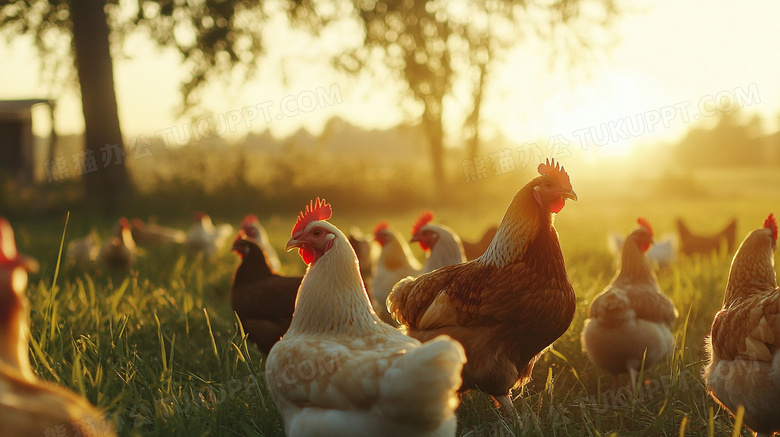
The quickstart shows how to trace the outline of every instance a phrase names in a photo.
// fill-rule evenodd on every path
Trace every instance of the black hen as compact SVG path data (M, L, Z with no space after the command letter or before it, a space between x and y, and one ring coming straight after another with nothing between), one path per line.
M256 243L246 240L241 232L231 248L241 257L242 261L234 273L231 291L231 306L238 316L248 337L266 355L271 348L287 331L291 322L298 290L303 277L286 277L276 274L268 264L265 254Z

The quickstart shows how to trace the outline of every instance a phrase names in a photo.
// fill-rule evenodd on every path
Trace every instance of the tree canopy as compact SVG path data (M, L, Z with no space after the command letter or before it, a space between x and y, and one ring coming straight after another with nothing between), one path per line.
M265 52L263 29L270 19L285 15L293 27L318 35L324 28L342 20L354 20L363 31L357 45L347 47L332 60L337 69L353 73L367 70L386 69L406 88L404 99L419 108L417 115L430 146L433 179L440 192L447 180L444 168L444 128L445 98L452 95L455 83L466 83L473 99L470 112L463 121L463 133L472 155L477 151L481 123L480 112L492 69L510 47L534 39L549 47L553 62L567 61L567 67L577 67L605 47L604 31L618 12L613 0L554 0L542 2L503 0L433 0L429 1L325 0L281 0L260 2L249 0L12 0L1 6L0 29L9 37L21 34L32 35L43 59L53 65L68 65L62 59L73 59L81 86L86 128L86 149L95 153L108 144L122 145L115 95L107 90L113 87L112 55L121 53L124 37L132 32L144 32L161 46L176 49L190 74L182 83L182 112L198 107L203 86L242 71L247 79L255 74ZM112 191L131 184L123 164L85 179L87 192L92 191L96 202L108 202ZM63 36L70 37L70 52L62 47ZM100 91L89 92L92 83L101 83Z
M475 156L479 145L480 112L491 70L508 49L531 38L542 41L554 55L551 60L564 61L571 67L601 51L606 40L603 34L618 11L612 0L562 0L547 2L500 0L455 1L366 1L340 2L333 8L324 7L325 2L310 1L300 4L293 11L307 10L305 21L292 21L305 26L324 26L344 15L346 10L363 28L362 44L347 49L334 59L334 64L342 70L354 73L379 68L388 68L395 78L406 86L406 98L420 106L419 117L430 146L433 180L441 192L447 180L444 168L444 136L443 121L445 97L451 95L456 81L465 80L473 98L472 109L463 122L469 156Z

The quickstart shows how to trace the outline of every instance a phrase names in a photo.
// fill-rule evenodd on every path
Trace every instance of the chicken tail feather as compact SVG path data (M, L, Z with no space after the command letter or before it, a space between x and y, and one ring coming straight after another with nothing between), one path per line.
M425 343L421 347L410 350L402 357L396 361L386 373L381 385L384 400L381 406L384 416L402 422L406 422L411 426L430 430L439 428L447 421L455 422L454 411L460 401L456 392L461 384L461 370L466 361L464 349L458 342L446 336L439 336Z

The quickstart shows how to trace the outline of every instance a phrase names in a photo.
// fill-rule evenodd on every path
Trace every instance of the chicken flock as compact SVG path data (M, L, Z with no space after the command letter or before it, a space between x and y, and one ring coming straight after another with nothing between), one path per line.
M513 390L522 390L542 354L570 328L578 305L574 289L569 279L554 219L568 200L578 200L567 171L552 159L538 166L539 175L522 187L510 202L502 219L475 242L463 241L453 229L435 221L433 213L425 210L414 223L408 238L383 221L368 236L353 228L346 234L329 222L335 208L318 198L305 207L295 223L284 250L297 250L307 269L302 278L280 275L281 262L258 217L248 214L235 231L229 223L215 226L208 214L196 212L189 232L122 217L102 244L96 231L69 243L65 260L72 267L126 271L134 267L140 249L175 243L206 262L229 247L240 259L232 280L230 302L248 339L265 355L265 383L282 418L287 436L455 436L461 394L476 389L492 397L506 421L521 421L513 401ZM626 236L609 234L608 247L615 253L617 268L613 279L589 303L580 339L583 353L620 387L619 376L627 373L632 389L639 387L638 375L670 357L675 347L674 327L679 315L671 299L660 288L655 271L675 263L678 256L707 256L735 249L736 220L712 236L693 234L680 218L677 222L678 235L656 239L651 223L639 217L636 228ZM733 415L744 409L744 424L762 437L780 432L780 295L773 263L779 228L772 214L737 247L730 270L722 308L715 316L705 345L708 355L701 372L708 394ZM0 421L3 436L42 435L47 427L91 418L104 424L99 435L115 435L99 411L85 399L57 385L38 380L28 362L27 272L36 269L36 262L18 253L10 224L0 218ZM338 371L313 373L310 378L290 379L286 369L323 363L327 359ZM416 258L410 245L417 243L425 254L423 263Z

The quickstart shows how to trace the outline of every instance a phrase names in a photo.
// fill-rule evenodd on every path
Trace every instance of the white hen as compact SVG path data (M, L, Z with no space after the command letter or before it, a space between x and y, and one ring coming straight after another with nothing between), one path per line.
M92 230L87 236L70 241L67 247L66 256L66 264L70 266L74 266L78 268L85 269L92 267L96 262L101 248L99 238L96 231Z
M299 291L292 323L287 333L270 351L266 364L267 385L284 420L285 432L288 437L346 436L453 436L456 431L455 409L459 402L456 392L461 383L460 373L466 356L460 344L446 336L438 337L424 344L403 334L379 320L370 305L362 283L355 253L343 233L326 221L331 215L331 207L318 199L298 219L286 249L297 248L308 267Z
M233 229L231 225L225 224L215 227L209 215L202 212L196 212L194 215L194 221L187 234L185 245L187 249L191 254L196 255L202 252L204 260L208 260L219 250L227 244L228 240L233 233Z
M439 225L430 223L433 218L433 214L429 211L425 211L418 219L413 227L411 242L419 242L422 249L429 253L421 274L424 274L440 268L454 264L467 262L462 242L459 236L450 228L444 225Z
M404 238L396 231L390 228L386 222L381 222L374 229L374 239L381 245L381 251L376 264L376 271L373 278L373 292L372 301L373 307L380 319L394 326L398 326L397 322L391 317L386 305L387 298L395 284L400 280L409 276L415 277L419 275L422 268L419 262L414 256Z

